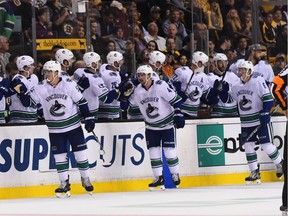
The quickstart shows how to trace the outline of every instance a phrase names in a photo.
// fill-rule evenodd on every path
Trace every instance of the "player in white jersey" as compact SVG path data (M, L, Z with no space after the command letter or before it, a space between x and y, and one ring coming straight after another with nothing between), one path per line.
M83 117L85 122L85 129L89 132L93 131L95 124L95 119L89 111L88 104L86 100L81 93L76 83L68 77L59 77L58 75L61 70L60 63L55 61L48 61L43 66L46 79L33 88L31 90L30 95L33 102L42 104L45 121L48 127L52 153L55 159L57 172L61 183L59 187L55 191L57 197L61 197L64 193L68 196L70 196L69 169L69 163L67 157L67 146L68 140L71 146L73 154L74 154L81 177L82 185L89 194L94 190L89 178L89 167L86 142L80 122L80 117ZM81 116L77 113L79 108Z
M193 52L191 69L187 66L176 69L170 81L174 86L177 92L182 98L183 102L182 107L182 112L190 116L196 116L202 99L206 103L213 104L218 102L217 97L210 97L211 93L215 93L212 91L210 91L208 80L208 78L204 71L205 66L207 66L209 58L205 53L199 51ZM214 101L215 98L217 101Z
M114 51L112 51L108 53L107 58L107 62L109 66L101 74L105 84L109 91L113 90L117 88L121 82L121 78L119 72L120 68L123 63L123 56L120 52ZM100 101L99 107L98 118L107 119L116 119L120 118L120 102L116 100L114 100L110 103L105 103Z
M258 135L259 141L261 148L277 166L277 177L281 179L282 173L282 159L280 154L276 147L272 143L273 137L273 133L270 114L270 110L273 105L273 99L268 87L265 82L265 80L260 77L252 77L253 73L253 65L251 61L244 61L239 64L239 73L240 79L237 85L232 86L231 93L233 99L237 101L241 124L241 135L242 143L244 146L246 157L251 173L247 178L245 178L247 184L255 181L260 184L260 174L256 151L255 150L256 135Z
M152 67L153 71L152 78L153 80L157 80L161 79L162 80L167 80L168 82L168 77L164 74L160 72L160 70L166 59L166 55L159 51L153 51L149 53L149 65Z
M97 53L93 52L88 52L84 54L83 59L85 63L86 67L87 68L78 68L74 73L74 79L77 83L84 76L88 78L89 82L89 87L83 91L83 95L85 98L89 103L89 109L92 115L96 118L98 117L99 101L100 101L104 103L111 103L114 99L118 100L119 93L118 89L114 89L110 91L109 91L104 82L102 78L101 79L102 75L99 73L99 69L101 64L101 59L99 55Z
M3 79L4 78L0 77L0 124L6 123L5 118L6 107L5 106L6 104L5 99L5 95L8 94L8 90L4 83L3 84Z
M38 120L37 109L36 105L34 106L30 106L30 100L27 100L29 90L35 85L27 79L30 75L30 70L32 70L30 62L24 59L20 59L18 58L16 62L19 73L14 76L10 84L13 91L13 93L11 96L11 103L9 108L10 112L10 123L24 123L37 122Z
M70 50L66 49L60 49L56 51L55 56L56 61L60 63L61 65L61 71L59 75L61 77L70 77L68 76L72 75L70 71L71 68L73 63L75 60L74 54Z
M142 114L146 125L146 131L145 131L147 146L149 150L149 154L154 177L153 183L148 184L151 190L158 186L164 189L163 169L162 165L161 156L162 152L161 147L162 146L167 163L172 176L173 181L176 186L180 185L179 170L179 164L175 146L175 138L173 124L174 124L176 128L183 128L185 124L185 120L180 110L181 106L181 97L172 89L169 86L165 81L159 80L155 80L152 78L153 70L149 65L142 65L137 70L136 74L139 80L140 84L135 88L134 92L129 99L129 106L139 107ZM128 109L128 103L125 104L121 103L121 107L124 109Z
M228 59L226 55L222 53L216 53L213 58L213 62L215 66L215 70L207 75L210 87L215 89L217 92L219 99L218 103L213 105L211 111L211 116L237 116L238 114L236 101L229 101L229 103L225 103L221 100L222 96L225 102L226 101L228 96L228 92L235 83L239 81L239 77L234 74L234 73L227 71L226 72L228 61Z
M24 60L28 61L30 65L29 64L30 70L29 69L30 73L28 78L27 78L32 84L32 86L34 86L38 84L39 83L39 79L38 78L34 73L35 67L35 63L34 59L30 56L26 55L22 55L17 58L16 63L18 62L19 65L19 62Z

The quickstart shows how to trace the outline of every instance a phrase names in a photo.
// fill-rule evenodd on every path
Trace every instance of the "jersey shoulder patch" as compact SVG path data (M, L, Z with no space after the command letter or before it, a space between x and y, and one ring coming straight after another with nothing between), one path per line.
M155 84L160 85L163 83L163 80L157 80L155 83Z

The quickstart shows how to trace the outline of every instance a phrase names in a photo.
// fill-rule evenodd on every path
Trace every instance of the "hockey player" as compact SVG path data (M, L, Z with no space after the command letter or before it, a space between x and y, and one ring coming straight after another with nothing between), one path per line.
M39 79L38 78L34 73L35 67L35 63L34 59L30 56L26 55L21 55L23 56L19 56L16 61L16 65L18 61L18 65L19 63L19 62L24 60L28 61L30 65L29 66L30 68L29 73L30 71L29 76L27 79L32 83L32 86L34 86L38 84L39 83Z
M83 91L83 95L85 98L89 103L89 109L92 115L96 118L97 118L99 106L99 100L103 103L110 103L114 100L116 99L117 100L120 95L119 89L113 89L109 91L104 82L100 73L99 74L99 69L101 65L101 59L99 55L97 53L93 52L88 52L84 54L83 59L85 63L86 67L87 68L81 68L77 69L74 73L74 79L77 83L84 76L88 78L89 82L89 87L85 90Z
M61 71L59 75L60 76L67 76L65 77L71 76L73 75L71 71L68 71L71 69L72 65L75 60L74 54L70 50L66 49L58 49L55 54L55 60L61 64Z
M182 107L182 112L190 116L196 116L201 102L200 99L206 103L213 104L218 102L216 92L214 96L214 91L209 88L208 77L204 72L205 66L207 66L209 60L208 56L204 53L199 51L195 51L192 56L192 63L191 68L187 67L188 66L181 67L175 70L174 74L170 81L174 86L177 92L182 98L183 102Z
M213 63L215 67L215 70L207 75L208 77L210 87L215 89L217 92L219 99L218 103L212 106L211 115L212 116L216 117L217 116L237 116L238 114L236 101L230 101L229 103L225 103L221 100L222 96L226 101L228 96L228 92L232 85L233 85L240 80L239 79L235 74L228 71L226 71L228 62L228 59L226 55L222 53L216 53L213 58Z
M273 105L273 99L268 87L264 79L260 77L256 78L252 77L253 73L253 64L249 61L242 61L238 67L240 79L239 82L232 86L231 92L233 99L237 101L241 124L241 133L242 143L244 146L246 157L251 173L245 180L248 185L254 181L257 183L261 183L260 179L259 164L258 166L257 155L255 149L255 141L257 140L256 135L258 135L260 145L263 150L276 165L277 169L276 173L278 178L281 178L282 174L282 159L280 154L276 147L272 143L273 136L272 135L272 128L269 111ZM256 131L256 134L252 134Z
M288 65L286 65L286 67L276 76L274 78L271 85L271 91L274 98L278 104L279 104L283 111L283 112L288 120L287 100L288 86L287 87L288 73ZM283 165L284 179L284 183L282 193L282 205L280 208L281 211L285 211L287 215L288 210L287 205L287 136L287 130L288 128L286 123L286 138L284 142Z
M5 95L8 94L8 89L4 83L2 82L4 82L2 77L0 77L0 124L6 123L5 118L6 106L5 108L6 104L5 99Z
M35 84L27 79L30 75L30 70L32 70L31 63L25 58L18 58L16 62L19 73L14 76L10 84L10 88L13 92L11 96L11 101L9 109L10 111L10 123L24 123L37 122L38 120L37 109L36 104L35 106L30 104L29 96L28 95L29 91Z
M154 176L154 181L148 185L152 191L156 187L160 186L161 189L165 189L163 176L162 172L163 170L161 158L161 147L162 147L171 173L173 181L176 186L180 185L179 170L179 164L175 146L173 123L176 128L183 128L185 124L185 120L180 110L181 106L181 97L172 89L168 85L165 81L159 80L154 80L152 77L153 71L151 67L147 65L142 65L137 70L136 74L139 80L140 84L135 88L134 92L129 99L130 106L139 107L144 119L146 126L146 131L145 131L147 147L149 151L150 160ZM121 103L121 107L124 109L128 109L128 104Z
M109 66L102 72L101 71L102 78L109 91L113 90L117 88L121 82L121 78L119 72L120 68L123 63L123 56L120 52L114 51L112 51L108 53L107 58L107 62ZM119 119L120 117L120 102L116 100L115 100L108 104L100 101L99 108L98 118L107 119Z
M68 169L69 171L69 163L67 157L67 143L69 142L76 160L79 171L80 172L82 185L89 194L94 190L89 178L89 167L86 142L80 122L80 115L77 113L79 108L81 115L84 119L86 132L92 132L95 125L95 121L89 110L87 102L79 90L75 82L68 77L60 77L58 75L61 71L61 66L59 62L53 61L47 61L43 67L46 79L32 89L30 95L33 101L42 104L44 116L49 132L49 136L51 145L51 149L56 163L56 167L60 181L60 186L55 191L57 197L61 197L63 193L70 197L70 187Z
M161 68L164 63L166 59L166 55L159 51L153 51L149 53L149 64L152 68L153 72L152 78L155 80L159 80L159 79L163 80L168 81L168 77L162 72L161 73Z

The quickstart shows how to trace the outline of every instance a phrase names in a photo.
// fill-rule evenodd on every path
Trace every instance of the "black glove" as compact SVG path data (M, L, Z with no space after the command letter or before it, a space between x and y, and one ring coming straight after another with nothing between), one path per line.
M219 96L222 101L222 102L226 103L228 101L229 93L228 95L229 88L229 84L225 81L221 81L222 88L223 89L219 90Z
M216 93L217 91L217 95L222 88L222 84L221 81L220 81L216 79L214 82L213 87L213 89Z
M91 117L87 117L84 119L85 123L85 128L88 133L92 132L94 130L95 126L95 117L93 116L89 116Z
M183 128L185 125L185 119L183 113L179 110L181 109L175 109L173 118L174 122L173 120L174 125L177 129L179 128Z
M9 89L5 87L0 84L0 92L4 95L6 95L8 93Z
M24 95L28 93L28 90L24 83L22 83L20 79L16 78L15 79L11 81L11 88L10 88L12 91L18 93L16 94L20 94Z
M129 81L125 81L121 82L117 88L121 94L122 94L127 97L128 97L133 93L135 88L134 84L131 81L127 80Z
M89 79L84 75L78 80L78 81L77 83L81 92L84 92L86 89L90 87Z

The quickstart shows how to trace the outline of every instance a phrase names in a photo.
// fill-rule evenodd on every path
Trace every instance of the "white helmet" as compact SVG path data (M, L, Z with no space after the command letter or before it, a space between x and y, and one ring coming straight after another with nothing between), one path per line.
M118 69L119 68L120 68L123 62L123 56L120 52L116 51L110 51L107 56L106 58L107 60L108 65L110 65ZM117 63L115 66L115 62Z
M149 55L149 64L154 66L158 69L163 65L166 59L165 53L164 55L162 52L158 51L152 51ZM159 62L158 64L156 63Z
M153 70L151 66L147 65L142 65L138 67L136 73L137 74L146 74L146 75L154 73L153 72Z
M55 55L55 59L62 65L66 67L69 67L70 65L74 60L74 55L70 50L66 49L60 49L56 51ZM64 61L66 61L70 64L66 65L64 64Z
M29 61L24 59L22 59L24 60L20 59L19 60L20 56L16 61L16 64L19 71L24 71L29 73L30 66L31 65ZM23 69L26 67L28 67L29 69L27 70Z
M55 61L47 61L43 66L43 70L51 71L53 72L57 71L60 72L61 70L61 64L59 62Z
M228 63L228 59L226 55L222 53L216 53L213 58L213 61L216 68L219 72L223 74L225 72ZM217 62L219 61L223 61L225 65L224 64L225 68L225 69L223 68L224 70L222 71L219 67L218 69L218 65Z
M101 59L99 55L97 53L93 52L88 52L83 55L83 59L87 68L88 67L95 69L98 69L100 67L101 63Z
M252 75L254 71L254 67L252 62L250 61L243 61L239 63L238 66L238 71L242 69L246 69L246 73L244 78L241 74L239 74L240 78L243 82L247 82Z
M16 61L16 65L17 64L19 60L20 63L20 61L25 60L29 62L31 66L32 65L36 62L34 60L31 56L25 55L21 55L23 56L19 56Z
M209 62L209 58L204 52L198 51L197 51L193 53L192 58L192 64L197 66L197 68L193 71L197 73L199 72L203 72L204 71L204 67L207 66L208 60ZM199 63L203 64L201 65L203 66L199 67Z

